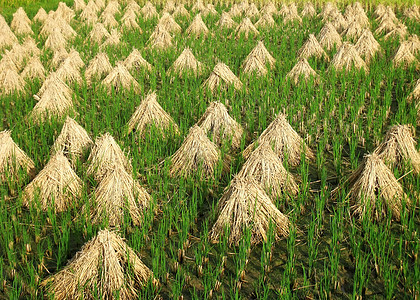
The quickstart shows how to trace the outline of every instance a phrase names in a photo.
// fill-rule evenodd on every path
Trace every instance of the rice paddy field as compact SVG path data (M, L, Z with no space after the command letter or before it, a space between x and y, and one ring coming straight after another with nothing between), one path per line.
M2 4L0 26L0 299L386 299L418 299L420 295L419 230L420 155L417 136L420 132L420 9L415 3L249 2L160 2L101 0Z

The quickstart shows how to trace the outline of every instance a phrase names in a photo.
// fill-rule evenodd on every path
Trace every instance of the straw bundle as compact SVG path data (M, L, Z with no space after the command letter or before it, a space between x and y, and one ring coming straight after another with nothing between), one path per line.
M258 9L254 3L251 3L248 8L245 12L245 16L249 18L257 17L260 16L260 13Z
M377 18L381 16L385 13L386 9L386 8L383 4L379 3L376 7L374 12L374 16Z
M136 14L136 15L140 13L141 9L140 5L134 0L130 0L126 7L125 6L125 11L128 12L130 11Z
M283 236L288 236L290 223L287 216L283 215L276 207L268 196L254 178L244 178L237 176L232 181L230 185L225 191L218 204L219 217L214 224L209 237L212 242L218 242L220 237L228 227L230 232L228 239L230 245L234 244L238 245L247 226L251 231L251 244L257 244L264 240L266 240L270 222L274 222L275 228L276 240Z
M13 45L14 43L18 43L18 40L14 33L11 30L5 21L3 22L5 22L2 26L0 23L0 49L6 47Z
M319 75L312 68L306 59L307 58L301 58L297 63L285 77L289 79L297 85L301 80L302 78L305 82L307 81L311 78L313 78L315 82L319 82Z
M154 18L159 16L156 10L156 9L153 4L152 4L148 1L141 10L141 13L143 17L145 20L150 20L148 19Z
M341 32L345 30L351 22L353 20L346 20L340 12L341 11L334 11L331 15L323 19L324 22L330 22L338 32Z
M20 8L13 14L13 18L10 27L16 34L21 35L28 35L33 34L33 32L31 28L31 22L22 8Z
M142 31L140 27L137 23L136 20L137 16L133 13L133 14L126 13L122 18L121 20L123 28L124 28L127 30L138 30L141 35Z
M214 16L217 15L218 15L218 13L213 4L212 3L208 3L206 7L206 10L201 13L205 16L209 15L209 14Z
M185 8L183 4L181 2L176 8L173 13L173 17L179 17L190 18L190 13Z
M115 233L105 229L100 231L97 236L85 244L82 248L68 264L64 269L44 281L42 285L47 285L47 293L53 295L57 300L86 298L84 299L95 299L99 297L103 299L132 299L137 297L138 289L154 276L152 271L144 264L133 250L126 244L124 240Z
M363 57L366 63L369 63L374 56L381 51L381 47L379 43L377 42L372 33L369 29L365 29L363 33L358 40L355 45L355 48L361 57Z
M263 187L267 194L272 196L275 198L279 198L283 195L294 196L299 192L299 187L295 181L292 174L287 171L282 164L282 160L274 152L268 144L262 144L255 149L250 155L237 176L244 178L252 177Z
M196 76L201 74L203 68L203 64L197 60L189 47L188 47L183 50L183 51L168 70L168 74L169 73L173 74L174 73L178 75L180 77L186 74L192 73L195 77Z
M85 10L86 4L84 0L75 0L73 5L73 9L76 11L82 11L84 8Z
M259 32L252 23L250 19L248 17L244 17L241 22L236 29L234 35L235 33L235 36L238 40L242 35L247 40L250 35L255 36L259 35Z
M407 67L411 65L412 64L418 64L418 61L416 57L412 54L408 45L405 41L400 44L400 45L393 59L393 64L396 66L400 66Z
M227 13L232 17L238 17L242 15L242 9L237 5L239 4L234 4L233 6L232 4L230 11Z
M276 25L276 23L273 18L270 14L264 13L260 18L255 24L255 27L260 29L265 28L274 28Z
M401 23L398 23L394 29L393 29L384 36L384 39L394 38L398 38L403 39L407 36L408 33L407 26Z
M112 0L110 1L109 1L103 12L106 14L114 15L121 12L120 11L121 7L118 1Z
M46 40L45 44L45 48L48 48L54 51L57 50L59 50L61 48L65 48L67 44L67 41L60 28L55 28L51 34L50 34Z
M209 106L203 115L197 123L206 133L210 135L211 140L217 145L221 146L227 141L231 140L231 147L235 149L240 148L241 139L243 134L243 130L242 126L231 117L228 112L226 106L222 103L217 101L215 102L211 102Z
M316 10L314 6L311 2L306 2L304 6L302 11L301 12L302 17L306 17L311 18L315 16L316 14Z
M420 40L419 38L415 33L407 38L406 44L410 50L410 52L416 55L420 52Z
M40 90L38 97L39 97L39 100L34 107L30 114L33 119L38 122L49 118L53 115L59 117L63 116L73 107L72 96L72 92L68 87L63 81L59 79L58 74L53 74L51 79L47 78Z
M66 157L60 151L50 158L47 164L29 184L25 188L23 192L24 194L23 205L29 207L31 202L38 200L40 203L42 210L46 211L54 206L56 212L60 212L64 211L72 204L71 200L80 196L81 194L83 182L72 169L70 164Z
M17 43L12 46L12 47L10 51L6 50L4 54L2 55L7 59L5 60L9 60L8 64L12 65L12 69L15 69L12 64L12 61L15 66L17 70L21 70L25 61L29 56L30 55L27 55L25 50L22 45L21 45Z
M342 46L342 41L341 37L338 33L335 28L331 23L327 22L321 30L319 34L318 35L318 40L320 45L328 51L333 50L334 46L338 48Z
M420 100L420 79L417 80L414 90L410 93L410 94L408 98L408 101L411 102L413 100Z
M33 176L35 171L35 167L33 161L26 155L24 151L20 149L18 145L14 142L11 136L11 131L5 130L0 132L0 181L6 181L10 177L14 178L19 174L19 170L23 170L27 174Z
M203 3L203 2L199 0L195 2L191 8L191 11L194 13L201 13L205 12L207 8L206 7Z
M108 28L113 28L118 26L119 25L115 18L113 14L109 13L107 13L103 12L100 17L100 19L104 26Z
M117 62L117 64L102 82L102 83L107 89L110 94L113 90L118 93L125 89L129 91L132 87L134 92L139 93L141 89L139 84L129 72L126 68L122 62Z
M283 22L283 24L287 24L287 23L296 21L300 23L302 23L302 19L301 18L298 14L296 5L293 2L289 7L289 8L288 12L284 15Z
M41 81L45 80L46 71L40 60L41 59L37 56L33 56L29 61L25 68L22 72L21 75L22 79L27 80L31 80L38 79Z
M93 142L84 128L79 125L73 118L67 117L62 128L61 132L55 141L52 147L52 153L55 154L58 152L62 152L68 159L74 163L76 159L82 157L84 153L89 147L93 145Z
M286 156L289 165L296 166L301 162L301 152L304 151L307 159L314 159L314 155L312 151L298 134L291 126L288 122L284 114L279 113L275 120L264 130L256 142L252 143L244 150L243 155L244 158L248 158L257 145L266 144L270 145L275 153L283 160Z
M313 34L310 34L308 39L304 44L298 51L297 55L299 60L300 59L304 58L306 59L312 56L314 56L318 58L324 58L327 60L329 60L328 56L322 47L318 42L316 38Z
M53 57L51 61L51 65L53 68L57 68L58 67L68 58L69 54L66 49L62 46L57 50L54 51Z
M332 14L333 14L338 11L339 13L339 11L335 3L330 2L326 2L328 3L325 3L319 16L323 18L327 17Z
M377 35L381 35L381 34L390 32L396 28L397 26L395 21L389 18L385 18L387 19L383 19L376 30L375 29L375 34Z
M14 56L10 51L6 50L3 54L3 56L1 60L0 61L0 72L2 72L10 70L17 72L19 72L19 67L16 62Z
M408 125L395 125L390 128L385 137L381 145L379 145L377 149L373 152L378 155L384 162L388 163L392 166L398 165L400 168L406 161L410 164L416 174L420 174L420 154L416 148L416 142L414 139L413 134L415 131L413 127Z
M91 162L87 170L87 175L93 175L97 181L101 181L103 177L107 174L107 172L121 166L130 174L132 169L130 162L123 152L120 147L114 139L109 133L106 133L96 138L95 143L92 149L88 159Z
M112 29L110 34L108 38L101 44L100 48L103 49L109 46L116 46L120 44L120 41L121 35L116 29Z
M222 13L221 17L219 20L216 25L217 27L222 28L226 28L228 29L233 28L238 26L238 25L231 17L229 13L223 12Z
M74 37L78 35L77 34L76 32L64 19L59 16L49 16L45 22L44 23L40 32L41 37L42 36L49 36L53 34L55 29L59 29L61 33L66 40Z
M280 8L278 12L279 15L284 18L289 12L289 8L287 4L283 3Z
M109 38L110 34L102 23L96 23L91 31L89 35L89 39L94 42L99 43L100 43L105 39Z
M215 92L218 87L225 88L231 85L237 90L242 89L242 83L233 73L228 66L223 63L218 63L214 68L209 77L209 78L202 84L213 92Z
M329 67L330 70L333 66L337 70L341 70L350 71L352 68L359 69L363 68L367 73L369 69L366 64L360 56L355 48L355 46L345 41L334 56Z
M271 15L276 15L278 14L277 7L270 1L271 2L267 2L261 9L260 12L262 15L267 14Z
M173 12L175 8L175 4L173 0L169 0L167 1L166 1L165 5L162 11L164 13L169 13L169 14Z
M85 75L86 81L89 86L91 86L92 82L96 80L101 80L102 78L110 73L112 69L112 65L110 64L109 59L106 53L100 52L91 60L87 68L86 67Z
M393 22L398 22L398 18L397 18L393 9L391 6L387 6L383 12L379 15L378 16L376 19L377 22L381 23L386 20L389 20Z
M98 8L99 10L103 10L101 9L105 8L105 0L96 0L95 3L95 4Z
M63 81L67 83L72 84L76 83L79 85L81 85L83 81L79 68L74 64L72 62L68 57L60 66L56 71L56 75Z
M98 13L100 9L98 8L93 0L90 0L80 15L80 20L87 23L89 25L95 24L98 20Z
M269 72L268 71L266 67L258 57L254 56L248 56L244 62L242 66L242 71L246 74L261 76L265 75Z
M96 205L90 215L93 223L100 223L107 219L109 226L117 227L124 223L124 214L127 212L130 216L133 224L137 226L141 224L143 219L143 210L147 209L150 205L151 197L147 192L138 182L133 179L131 175L120 166L116 166L116 168L108 171L100 182L95 192L95 201Z
M65 20L68 23L72 22L71 21L75 16L75 14L73 10L66 5L66 3L62 2L60 2L55 13Z
M393 217L398 220L400 219L400 212L402 208L403 197L408 205L409 200L406 196L401 185L394 176L392 172L380 158L376 153L370 155L366 155L363 162L355 172L350 177L347 182L350 188L348 195L349 199L354 205L354 213L361 217L372 216L378 219L382 216L387 214L388 208L392 213Z
M410 7L405 9L404 12L405 18L406 16L409 20L410 19L417 21L417 22L420 21L420 7L415 4Z
M194 125L189 131L187 136L180 147L171 157L170 175L174 177L179 176L187 177L200 171L199 175L206 178L210 178L214 177L215 170L221 158L221 153L215 144L209 140L205 132L201 127Z
M160 19L158 25L160 25L164 28L170 33L179 33L183 30L182 29L180 26L173 18L170 14L165 12Z
M360 24L358 21L354 20L350 22L347 27L342 34L348 40L355 40L359 39L362 34L364 30L364 29Z
M267 64L271 67L274 67L276 61L267 50L262 41L259 41L256 46L253 49L248 55L244 62L244 65L248 59L253 57L257 57L262 63L265 67Z
M145 60L142 56L139 50L133 48L133 50L130 54L124 61L123 63L127 70L131 70L134 69L139 70L144 69L148 71L152 71L152 65Z
M36 15L34 16L33 21L37 22L44 23L48 17L48 15L45 10L45 9L41 7L38 11Z
M138 107L137 107L128 124L128 134L133 131L135 131L136 135L140 137L144 137L149 128L154 125L158 130L159 128L161 134L165 136L164 132L172 129L175 133L179 133L178 127L170 115L161 107L157 101L157 96L155 92L153 92L148 94Z
M185 33L189 36L193 36L197 37L201 35L202 33L205 37L207 35L209 31L207 27L203 21L201 17L201 14L200 13L196 15L193 20L189 27L187 28Z
M13 69L6 69L0 72L0 95L6 95L11 94L16 92L20 92L24 90L25 83L21 76Z
M23 52L22 54L25 58L29 58L33 56L40 56L41 52L33 38L29 37L30 38L26 38L22 45L21 50L19 50Z
M161 49L163 50L173 46L172 42L172 38L170 34L164 27L164 26L158 24L155 29L153 33L151 35L147 43L149 48L156 49Z

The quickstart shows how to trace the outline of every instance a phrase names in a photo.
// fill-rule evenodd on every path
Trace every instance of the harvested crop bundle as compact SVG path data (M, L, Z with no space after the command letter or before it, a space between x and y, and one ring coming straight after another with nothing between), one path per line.
M219 201L218 207L219 215L210 233L210 240L217 243L227 227L229 231L228 243L238 245L240 240L243 238L243 232L247 226L251 231L251 244L257 244L264 240L266 240L270 222L273 222L275 229L275 235L278 240L281 237L288 236L290 224L288 218L278 210L269 197L253 177L246 178L236 176L228 187Z
M314 56L317 58L324 58L328 60L329 60L328 56L313 34L310 34L308 39L304 44L298 51L297 56L298 54L298 59L304 58L307 59L312 56Z
M412 64L418 64L418 60L417 59L410 50L409 46L406 42L402 42L399 47L393 59L393 62L395 66L400 66L407 67L411 65Z
M110 73L112 69L112 65L110 64L109 59L106 53L100 52L91 60L85 72L85 77L88 85L90 86L95 79L101 80L102 78Z
M130 88L133 88L134 92L139 93L141 89L139 84L129 72L126 68L122 62L117 62L117 64L106 77L102 82L102 83L107 89L110 94L112 91L119 92L126 90L130 90Z
M158 24L155 29L154 31L149 38L148 42L147 43L149 48L155 49L159 49L164 50L174 45L172 43L172 38L170 34L165 28L164 26Z
M144 19L147 20L151 19L152 18L157 17L159 16L154 5L149 1L143 6L142 10L141 8L141 13Z
M365 59L366 63L369 63L374 56L381 51L381 47L379 43L377 42L372 33L369 29L365 29L355 45L355 48L359 54L359 55Z
M247 17L245 17L237 27L234 34L237 39L238 39L242 36L246 39L248 39L250 35L254 37L260 34L259 33L259 32L252 23L250 19Z
M155 92L153 92L148 94L138 107L137 107L128 124L128 133L135 131L136 135L143 137L147 130L153 125L158 129L160 129L162 134L165 135L164 132L169 131L171 128L175 133L179 133L178 127L170 115L161 107L157 101L157 96Z
M41 81L45 80L46 73L45 69L41 62L39 57L37 56L33 56L29 61L26 66L24 70L22 71L21 76L24 80L31 80L38 79Z
M334 56L329 67L330 70L333 66L337 71L345 70L343 71L349 71L353 68L358 69L364 69L366 73L369 70L366 64L360 56L355 48L355 46L345 41Z
M219 102L212 102L206 110L203 115L197 123L207 134L209 134L213 142L221 146L225 142L231 140L231 147L235 149L240 147L241 139L243 134L243 130L242 126L231 117L228 112L226 107L223 103Z
M286 157L289 164L295 166L299 164L301 160L301 152L304 151L307 159L314 159L314 155L311 149L306 146L303 140L288 122L285 115L280 113L272 123L265 129L257 140L257 141L251 144L244 150L243 155L246 159L256 147L257 145L266 144L270 145L275 153L282 159Z
M169 13L164 13L160 19L158 25L163 27L167 31L174 34L179 33L183 30L182 29L180 26L173 18Z
M223 12L219 20L216 24L217 27L221 28L225 28L229 29L232 28L236 28L238 25L231 17L229 13Z
M27 174L33 177L35 170L34 162L28 157L24 151L20 149L18 145L14 142L11 136L11 131L5 130L0 132L0 181L6 181L8 177L14 178L19 174L19 170L23 170Z
M110 35L106 28L105 27L102 23L96 23L91 31L89 35L90 40L97 43L103 43L101 42L105 39L108 39Z
M195 75L196 76L201 74L203 67L202 63L197 60L192 52L190 48L186 47L183 51L180 56L176 59L172 66L168 69L168 73L174 73L180 76L181 76L186 73L191 73Z
M242 89L242 83L233 73L228 66L223 63L218 63L214 68L209 77L203 84L213 92L215 92L218 87L225 88L231 85L237 90Z
M335 28L331 23L327 22L321 30L319 34L318 35L318 40L320 45L328 51L333 50L334 46L338 48L342 46L342 41L341 37Z
M319 75L312 68L309 64L307 60L305 58L301 58L297 63L285 77L290 79L295 83L293 84L298 84L302 78L305 82L312 78L317 82L319 79Z
M263 41L259 41L255 47L253 49L248 55L244 62L244 65L248 59L253 57L257 57L262 63L265 67L268 64L270 67L274 67L276 61L274 57L270 54L264 45Z
M254 56L247 56L247 57L242 66L242 69L243 73L250 74L258 76L262 76L267 74L268 71L266 67L263 63L258 57Z
M194 18L192 22L185 32L188 36L193 36L197 37L201 35L202 33L205 37L207 35L209 31L207 27L203 21L201 17L201 15L199 12Z
M58 300L62 300L70 298L75 299L79 298L94 299L98 297L105 299L115 299L117 294L119 299L131 299L137 297L138 290L141 286L145 285L147 281L153 278L153 273L140 259L134 251L127 245L123 239L114 232L105 229L98 232L96 237L87 242L77 254L69 262L66 267L62 270L43 281L42 285L46 285L47 294L52 295Z
M139 70L143 69L149 71L153 70L151 64L146 61L142 56L139 50L138 50L134 48L133 49L129 56L125 59L123 63L127 70L133 70L131 69Z
M24 196L23 203L24 206L29 207L33 201L39 201L42 210L46 211L54 207L56 212L60 212L64 211L71 206L72 200L80 196L81 194L83 182L72 169L69 162L62 152L59 152L52 156L47 164L25 188L23 192Z
M209 140L205 132L201 127L194 125L189 131L187 136L180 147L171 157L170 176L181 176L186 177L193 174L197 174L206 178L210 178L214 177L216 168L221 158L221 153L215 144Z

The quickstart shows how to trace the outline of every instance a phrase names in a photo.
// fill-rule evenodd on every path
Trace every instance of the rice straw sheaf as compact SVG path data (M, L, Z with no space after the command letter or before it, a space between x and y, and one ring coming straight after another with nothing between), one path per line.
M286 78L291 79L293 83L297 85L302 79L306 82L311 78L313 78L315 82L318 82L320 77L319 76L312 68L308 62L305 58L301 58L286 76Z
M31 21L22 7L19 7L15 13L13 14L13 18L11 22L10 28L17 34L22 35L33 34L33 32L31 28Z
M180 26L173 18L169 13L164 13L160 19L158 25L163 26L169 33L174 34L180 33L182 30L182 28Z
M380 158L376 153L365 156L364 160L357 170L350 176L347 182L349 189L348 197L353 205L354 213L361 218L366 217L372 217L376 219L380 219L387 214L388 209L392 212L393 217L399 221L404 198L406 206L409 204L409 199L405 194L401 185L394 176L393 173Z
M173 17L177 18L180 17L186 18L189 19L191 17L189 12L188 11L185 7L184 4L180 3L182 4L177 5L173 13Z
M102 23L96 23L93 27L93 28L89 34L89 39L94 42L98 43L102 43L103 40L109 38L110 34Z
M271 14L266 13L264 14L263 14L255 24L255 27L259 29L268 28L274 28L276 25L276 23Z
M260 15L260 13L258 9L255 4L256 3L251 3L248 8L247 8L245 12L245 16L249 18L259 17Z
M273 2L269 1L262 6L262 7L260 11L261 14L265 14L276 15L278 13L276 5Z
M0 95L6 95L14 93L23 91L25 86L25 83L21 76L18 74L16 70L10 69L5 69L7 70L0 71Z
M248 55L244 62L245 65L247 59L252 57L256 57L261 61L264 66L268 64L271 68L274 67L276 60L269 52L262 41L258 41L257 45L254 47Z
M236 28L238 25L231 17L228 12L222 12L222 14L219 20L216 24L217 27L222 28L230 29L231 28Z
M417 65L418 61L416 57L411 52L409 47L407 43L406 42L402 42L399 47L393 59L393 62L395 66L400 66L407 67L413 64Z
M216 144L220 146L225 142L231 140L231 146L234 150L240 147L241 139L243 134L243 130L242 126L231 117L228 112L226 106L222 103L217 101L215 102L211 102L209 106L203 115L197 123L206 133L210 135L212 141Z
M201 35L202 35L206 36L209 32L209 30L203 21L201 17L201 14L200 13L196 15L193 20L189 27L187 28L185 33L189 36L193 36L197 37Z
M263 76L267 74L268 72L267 68L259 58L255 56L247 56L247 57L243 64L242 65L242 72L246 74L249 74L257 76Z
M103 49L109 46L116 46L120 45L121 41L120 42L121 35L116 29L112 29L109 36L108 37L101 45L100 48Z
M135 131L136 135L140 137L144 137L149 128L154 125L160 132L164 136L166 131L172 130L176 134L180 133L178 127L170 115L161 107L157 101L157 96L155 92L153 92L148 94L138 107L130 119L128 125L128 133Z
M132 168L131 163L112 136L108 133L105 133L97 138L89 156L88 160L90 164L87 170L87 175L94 175L94 177L97 181L101 181L108 171L120 166L124 167L127 172L131 175Z
M365 72L368 72L369 70L366 64L360 56L355 47L355 46L345 41L334 56L329 67L330 70L333 66L337 71L345 70L343 71L349 71L353 69L353 68L357 69L361 69L363 68Z
M86 4L84 0L75 0L73 5L73 9L76 11L82 11L86 6Z
M187 177L193 174L197 174L200 176L207 178L213 178L215 174L215 170L221 158L221 152L214 143L210 141L205 132L201 127L194 125L189 131L187 136L180 147L171 157L170 175L174 177L179 176ZM224 167L227 168L227 163L224 161Z
M154 31L149 38L148 42L147 43L148 47L152 49L158 49L165 50L174 45L172 43L172 38L170 34L165 28L163 25L158 24L155 29Z
M109 94L113 92L111 91L120 92L126 90L130 90L131 87L135 93L140 93L141 89L139 84L129 72L126 68L122 62L117 62L117 64L106 77L101 83L107 88Z
M72 200L79 197L81 194L83 182L72 169L69 162L62 152L59 152L52 156L47 164L25 188L23 192L24 196L23 201L23 205L27 207L31 206L31 202L39 201L41 209L45 211L54 207L56 212L62 212L72 205Z
M416 148L416 142L414 139L413 134L415 131L413 127L408 125L395 125L390 128L385 137L383 143L377 147L374 152L386 163L388 163L392 166L396 166L403 167L405 163L409 163L410 166L414 169L414 173L420 174L420 154Z
M259 32L252 23L250 19L247 17L245 17L237 27L234 34L236 38L237 39L238 39L242 36L244 36L245 39L248 39L250 35L251 36L255 37L255 36L259 35Z
M43 7L40 7L36 15L34 16L33 21L42 23L48 18L48 14L47 13Z
M63 126L61 132L55 141L52 147L52 153L62 152L70 161L74 163L76 158L81 157L87 149L93 145L93 141L92 140L84 128L79 125L73 118L67 117Z
M219 86L221 88L226 88L231 85L237 90L242 89L242 83L239 79L229 68L226 64L222 63L218 63L214 68L209 77L209 78L202 84L213 92L215 92Z
M106 220L108 225L112 227L118 227L124 223L124 214L128 212L134 225L141 225L143 218L143 211L150 206L151 197L141 185L133 179L131 175L121 166L116 166L116 168L109 170L100 182L96 189L94 198L95 204L90 214L91 219L93 223L99 224Z
M416 101L420 100L420 79L418 79L415 86L413 90L408 97L408 101L411 103L414 99ZM418 102L419 104L420 102L420 101Z
M172 74L176 74L180 77L184 75L184 74L188 74L190 73L196 76L201 74L203 68L203 64L197 60L189 47L186 47L180 55L168 70L168 73Z
M141 8L141 13L144 19L144 20L148 20L152 18L157 17L159 16L154 5L149 1L143 6L142 10Z
M9 177L15 178L18 174L19 170L23 170L27 175L33 176L35 171L34 163L24 151L20 149L18 145L14 142L11 136L11 131L5 130L0 132L0 181L6 181Z
M302 17L306 17L311 18L315 16L316 14L316 10L314 6L311 2L306 2L304 6L302 11L301 12Z
M257 244L264 240L266 240L270 222L274 223L276 240L282 237L288 236L290 224L288 217L280 212L258 182L252 177L245 178L236 176L228 187L219 201L218 207L219 215L210 233L209 239L213 242L218 242L221 235L223 235L226 228L229 228L228 244L238 245L243 236L244 231L247 226L251 232L251 244Z
M329 60L328 56L313 34L310 34L308 39L304 44L298 51L297 55L298 59L303 58L307 59L312 56L316 57L317 58L324 58L327 60Z
M295 181L292 174L287 171L282 164L282 160L277 155L268 144L261 144L252 152L247 160L238 174L239 177L252 177L264 188L267 193L275 198L280 198L285 194L290 197L295 196L299 191L299 187Z
M369 63L374 56L381 51L381 47L379 43L377 42L372 33L369 29L365 29L364 31L358 40L355 45L355 48L361 57L363 57L367 64L368 63Z
M342 41L341 37L333 25L329 22L327 22L321 30L319 34L318 33L317 41L318 39L320 45L328 51L333 50L334 46L338 48L342 46Z
M126 29L127 30L137 30L141 35L142 31L142 30L136 21L137 16L134 14L130 14L126 13L121 19L121 21L122 27Z
M127 69L128 70L133 70L131 69L139 70L143 69L149 71L153 70L152 69L152 65L145 60L141 54L139 50L134 48L130 54L124 61L124 65Z
M90 86L95 79L100 80L111 72L112 68L112 66L106 53L100 52L90 61L90 62L85 72L85 77L88 85Z
M301 152L304 151L307 159L311 160L315 158L314 154L310 148L306 146L303 140L288 122L284 114L279 113L275 120L272 121L269 126L265 129L257 140L257 141L251 144L244 150L243 154L244 158L248 158L251 153L256 147L257 145L266 144L270 145L275 153L283 160L286 156L288 162L291 166L295 166L299 164L301 160Z
M98 232L98 234L83 246L61 271L43 281L41 285L46 286L46 294L54 295L54 299L60 300L69 299L96 299L99 297L102 299L132 299L138 297L138 289L147 283L147 281L153 278L153 273L141 260L134 250L128 246L122 238L114 232L105 229Z

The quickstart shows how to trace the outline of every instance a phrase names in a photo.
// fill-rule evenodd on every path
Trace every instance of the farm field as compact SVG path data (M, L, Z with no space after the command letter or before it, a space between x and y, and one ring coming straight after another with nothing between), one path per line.
M100 0L13 4L1 9L0 24L0 299L313 299L417 299L420 295L419 231L420 157L418 141L420 118L420 8L413 3L380 4L317 2L162 2Z

